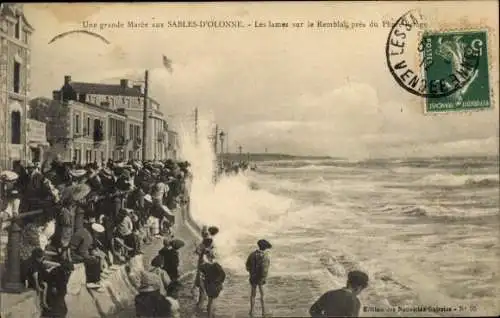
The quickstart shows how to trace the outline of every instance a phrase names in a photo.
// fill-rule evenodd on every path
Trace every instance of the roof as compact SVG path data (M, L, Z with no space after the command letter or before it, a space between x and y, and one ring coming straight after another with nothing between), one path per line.
M23 24L33 31L34 29L29 23L26 18L23 12L22 5L16 4L5 4L5 2L2 6L0 14L2 15L9 16L13 18L16 18L16 12L22 18L23 22Z
M88 107L91 108L102 111L111 113L124 117L128 117L127 114L111 109L94 104L85 102L75 101L73 100L70 102L74 103L78 103Z
M89 94L111 95L120 96L130 96L141 97L143 96L141 91L139 88L127 87L122 87L121 85L111 84L92 83L78 82L70 82L69 84L74 91L78 93Z

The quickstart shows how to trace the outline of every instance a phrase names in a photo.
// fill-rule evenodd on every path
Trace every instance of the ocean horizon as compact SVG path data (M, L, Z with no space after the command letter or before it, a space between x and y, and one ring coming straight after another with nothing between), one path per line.
M199 223L217 225L221 230L216 239L222 256L221 263L231 274L233 287L220 302L227 303L232 313L221 313L222 318L247 314L248 284L244 264L247 254L253 250L258 239L265 238L273 243L271 271L268 286L273 316L306 316L311 303L325 291L344 286L348 270L362 269L370 275L370 287L359 296L365 309L361 316L462 316L498 313L499 259L499 156L447 156L426 158L383 158L360 160L318 159L266 160L257 163L257 171L222 178L215 187L202 186L200 178L193 185L193 215ZM458 311L429 312L415 310L422 307L447 307ZM204 173L195 167L195 172Z

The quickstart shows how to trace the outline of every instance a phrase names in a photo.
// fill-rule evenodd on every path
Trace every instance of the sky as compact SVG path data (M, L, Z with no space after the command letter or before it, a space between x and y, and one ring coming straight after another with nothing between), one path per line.
M228 135L230 151L236 152L240 144L245 152L277 152L302 155L326 155L338 157L359 158L472 155L498 155L498 3L494 1L405 3L378 2L294 3L147 4L25 4L25 14L35 30L32 40L32 97L51 96L52 91L62 86L64 75L71 75L74 81L118 83L120 78L140 79L145 69L150 69L150 95L159 101L168 121L174 125L193 118L193 109L198 106L200 118L214 120ZM390 28L380 26L382 20L394 20L410 9L421 9L431 29L443 29L488 27L489 33L490 84L495 109L479 112L427 115L423 113L424 99L409 93L398 85L388 70L385 58L385 46ZM154 21L165 24L169 21L242 20L247 27L238 29L180 28L99 28L100 23ZM329 21L365 22L366 28L253 28L254 22L304 22ZM104 36L111 44L87 35L74 34L48 44L53 37L65 31L83 28L84 21L98 24L97 29L88 29ZM172 60L173 73L169 73L162 66L161 58L163 54ZM370 21L379 22L379 27L369 28Z

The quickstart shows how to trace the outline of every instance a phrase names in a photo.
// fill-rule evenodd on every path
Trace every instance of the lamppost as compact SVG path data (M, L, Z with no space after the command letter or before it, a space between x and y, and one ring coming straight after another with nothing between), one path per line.
M221 159L224 153L224 141L225 135L224 131L221 131L219 134L220 141L221 145L221 151L220 149L221 157Z

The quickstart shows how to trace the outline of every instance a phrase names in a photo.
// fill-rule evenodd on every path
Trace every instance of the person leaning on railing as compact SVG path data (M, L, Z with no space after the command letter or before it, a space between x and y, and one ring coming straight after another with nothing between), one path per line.
M2 204L0 208L0 220L11 218L19 214L19 208L21 197L21 191L18 174L12 171L3 171L0 175L0 184L2 188L0 192L3 196L0 200Z

